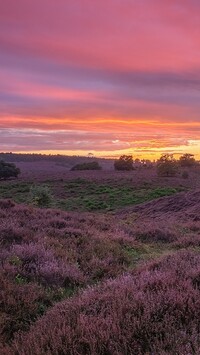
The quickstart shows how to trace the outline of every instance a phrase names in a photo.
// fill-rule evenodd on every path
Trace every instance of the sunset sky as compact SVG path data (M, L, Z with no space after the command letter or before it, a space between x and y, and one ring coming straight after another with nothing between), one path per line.
M0 0L0 151L25 152L37 152L86 155L90 152L97 156L112 157L127 153L133 154L134 158L157 158L162 152L174 152L180 154L184 152L193 153L200 159L200 0Z

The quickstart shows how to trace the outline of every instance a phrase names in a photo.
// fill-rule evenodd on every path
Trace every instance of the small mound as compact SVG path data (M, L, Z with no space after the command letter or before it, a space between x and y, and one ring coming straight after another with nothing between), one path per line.
M196 219L200 218L198 211L200 211L200 190L196 190L192 192L181 192L171 196L166 197L162 197L158 199L128 208L126 208L116 213L118 215L125 216L126 214L135 213L141 218L154 218L162 216L163 218L166 214L171 215L175 214L179 217L183 217L187 216L191 218Z

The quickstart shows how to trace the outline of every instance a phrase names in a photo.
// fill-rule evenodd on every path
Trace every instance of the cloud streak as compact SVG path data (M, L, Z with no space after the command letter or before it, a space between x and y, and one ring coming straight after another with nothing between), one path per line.
M163 149L178 149L189 152L195 146L190 142L199 142L200 135L200 82L199 1L189 0L138 1L134 0L103 0L99 1L85 0L76 0L72 2L61 0L17 0L1 1L0 25L0 150L27 151L37 151L85 153L92 150L97 154L132 152L138 154L157 154Z

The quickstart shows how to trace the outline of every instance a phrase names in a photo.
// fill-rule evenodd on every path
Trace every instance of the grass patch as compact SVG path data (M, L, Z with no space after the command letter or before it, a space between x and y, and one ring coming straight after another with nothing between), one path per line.
M29 191L30 191L31 183L23 182L16 182L8 181L10 182L1 183L0 186L0 198L3 199L11 199L18 203L26 203L28 199Z
M128 182L127 186L114 185L102 184L95 182L88 181L83 179L78 179L71 181L67 182L64 186L64 192L65 198L61 199L57 201L58 207L65 210L78 211L112 211L123 207L137 204L157 198L171 195L180 191L180 188L160 188L152 189L148 188L136 189L135 187L131 187Z
M101 211L99 212L108 211L113 211L123 207L138 204L161 197L171 195L180 191L180 188L163 187L151 188L147 184L147 187L137 188L130 186L130 180L124 181L124 184L118 184L114 181L107 181L103 184L97 181L91 181L79 178L67 182L59 181L49 181L48 186L53 193L52 196L52 202L51 207L59 208L63 210L83 212L81 211ZM20 181L16 182L11 181L0 184L0 198L12 199L18 203L30 203L30 191L32 184L31 182L24 182ZM36 182L35 186L39 188L44 185Z
M177 248L171 246L170 243L168 245L164 245L161 243L142 243L140 247L133 247L135 248L128 247L124 247L124 253L128 255L129 259L129 269L134 269L138 267L141 262L143 262L153 260L158 258L162 256L162 255L166 255L172 253L172 252L176 252Z

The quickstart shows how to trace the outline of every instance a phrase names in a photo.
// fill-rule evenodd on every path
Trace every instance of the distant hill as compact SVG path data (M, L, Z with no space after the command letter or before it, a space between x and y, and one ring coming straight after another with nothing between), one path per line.
M54 162L60 165L67 166L65 167L71 168L75 165L77 164L81 164L85 162L96 161L103 167L101 168L106 168L110 170L113 169L114 160L112 159L99 158L93 157L75 156L59 155L61 154L53 155L42 154L32 153L34 154L28 153L24 154L20 153L13 153L11 152L7 153L1 152L0 155L0 160L4 160L7 162L30 162L47 161Z

